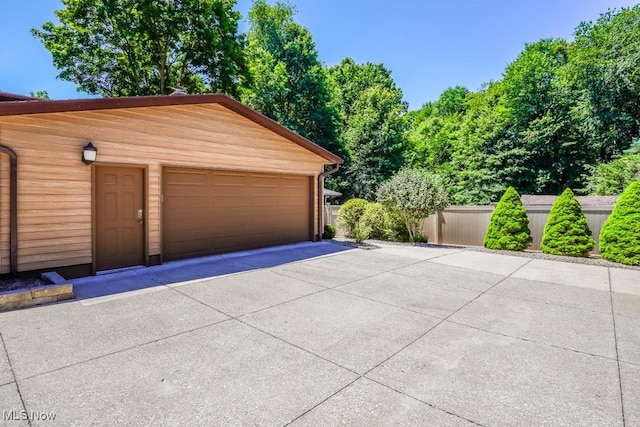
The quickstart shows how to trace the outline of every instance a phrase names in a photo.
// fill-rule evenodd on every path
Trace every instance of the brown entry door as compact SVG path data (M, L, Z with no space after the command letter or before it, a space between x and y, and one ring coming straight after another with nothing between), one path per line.
M144 264L144 212L143 169L126 167L96 166L96 173L96 267L97 271L131 266Z

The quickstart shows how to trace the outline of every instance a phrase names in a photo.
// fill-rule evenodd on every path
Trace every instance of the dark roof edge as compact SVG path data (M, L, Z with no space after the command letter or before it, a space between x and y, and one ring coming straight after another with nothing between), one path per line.
M203 104L217 103L272 131L333 163L342 164L343 160L336 155L269 118L224 94L208 94L206 95L181 95L126 97L122 98L98 98L40 101L36 102L10 101L0 103L0 116L20 115L50 113L97 110L148 107Z
M33 97L19 94L12 93L8 92L0 91L0 101L4 102L21 101L33 101L40 100L40 98Z

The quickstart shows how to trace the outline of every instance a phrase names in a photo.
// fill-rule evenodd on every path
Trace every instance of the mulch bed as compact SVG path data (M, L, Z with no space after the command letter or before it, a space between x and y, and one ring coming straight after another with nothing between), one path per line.
M0 292L3 292L17 290L28 290L34 287L38 287L50 284L36 276L31 276L19 277L21 276L14 278L0 278Z

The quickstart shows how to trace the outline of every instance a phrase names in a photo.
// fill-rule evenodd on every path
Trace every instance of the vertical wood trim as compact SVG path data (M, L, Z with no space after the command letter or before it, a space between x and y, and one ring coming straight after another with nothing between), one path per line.
M314 176L309 176L309 203L310 207L309 212L309 241L316 241L315 234L315 229L316 227L314 219L315 219L315 190L317 185L317 181Z
M97 195L96 170L96 164L92 162L91 166L91 189L92 187L91 196L91 245L92 249L91 264L91 274L96 276L97 270L97 244L96 235L97 231L96 214L96 199Z
M18 268L17 247L18 243L17 239L18 215L17 205L18 193L17 182L18 178L17 173L17 155L11 149L11 152L7 151L10 156L10 207L9 205L10 213L10 266L11 274L15 276L18 272Z
M143 257L144 265L148 267L150 265L149 260L149 233L148 222L149 200L149 184L149 168L146 164L143 168L143 176L142 183L143 187L142 191L143 195L143 219L144 223L143 228L143 248L144 252Z

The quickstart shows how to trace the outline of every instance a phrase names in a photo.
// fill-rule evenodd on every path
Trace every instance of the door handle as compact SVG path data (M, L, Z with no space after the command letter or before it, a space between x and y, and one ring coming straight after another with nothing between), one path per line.
M143 222L143 209L138 209L137 214L138 221L141 225Z

